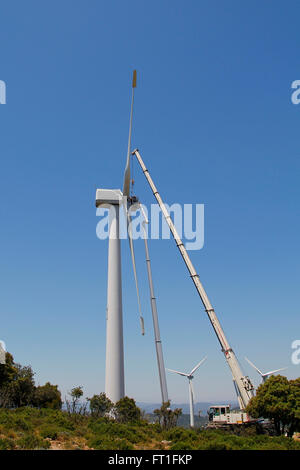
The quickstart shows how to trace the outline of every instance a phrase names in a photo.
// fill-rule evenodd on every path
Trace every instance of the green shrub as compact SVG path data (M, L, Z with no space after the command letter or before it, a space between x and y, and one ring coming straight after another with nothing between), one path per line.
M133 450L134 448L131 443L130 443L125 439L111 439L104 437L105 438L101 438L97 438L89 441L89 446L95 449L100 450Z
M57 439L58 435L58 429L53 426L43 426L41 429L40 433L43 438L49 438L52 440L53 440Z
M35 387L32 398L32 405L38 408L42 408L61 409L62 404L61 395L57 385L53 385L48 382L42 386Z
M196 430L178 427L163 431L159 425L149 424L144 421L129 424L117 422L106 417L96 419L89 416L80 416L80 421L76 422L64 411L48 409L35 409L28 407L14 409L0 409L0 427L1 431L0 450L17 448L22 449L45 449L50 447L50 440L59 439L63 447L73 449L76 445L84 447L85 442L92 448L106 450L131 450L137 447L141 449L165 449L165 440L170 441L170 450L251 450L300 450L300 442L284 436L270 436L263 434L256 435L242 434L236 435L230 432L218 430Z
M54 411L53 411L49 417L49 418L48 422L55 425L56 427L61 429L62 430L70 431L74 431L76 426L75 422L73 421L71 416L69 416L66 412Z
M225 442L213 442L206 445L202 446L199 447L199 450L232 450L232 446L229 444Z
M162 427L159 422L154 422L156 423L152 423L148 425L148 429L152 429L154 432L155 433L161 433L162 431Z
M112 422L106 422L100 419L99 420L91 422L89 426L90 430L95 434L99 436L109 436L109 438L116 438L125 439L131 443L136 443L140 441L146 441L150 439L144 431L143 433L143 429L138 426L134 426Z
M113 408L113 404L110 399L106 397L105 393L100 393L99 395L95 395L91 398L89 398L91 415L94 417L103 417Z
M14 441L11 439L3 438L5 439L0 439L0 450L13 450L15 447Z
M17 446L21 449L31 450L36 449L48 449L50 446L50 442L39 437L32 433L28 434L21 438L17 440Z
M180 440L181 441L187 441L191 440L194 441L200 438L198 434L195 430L191 430L180 427L176 427L171 429L165 433L165 436L167 440L176 441Z
M14 410L9 410L3 409L1 410L0 411L0 424L4 426L5 427L11 427L14 425L15 421L15 414Z
M139 422L141 418L141 410L137 407L134 399L125 396L116 403L114 407L114 413L118 422L123 423L132 423Z
M171 450L193 450L194 448L193 444L191 441L185 440L187 441L181 440L179 440L170 447Z
M16 417L14 424L14 427L19 430L26 431L28 431L32 429L33 427L31 423L27 421L22 417Z

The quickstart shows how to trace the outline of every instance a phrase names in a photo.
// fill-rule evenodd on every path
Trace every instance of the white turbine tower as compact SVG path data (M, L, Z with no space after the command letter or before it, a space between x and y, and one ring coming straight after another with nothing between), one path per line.
M282 368L275 370L274 370L264 373L260 370L246 357L245 358L245 359L259 374L262 378L262 383L264 383L267 379L270 376L277 372L282 371L288 369L285 367L286 368Z
M129 134L126 166L125 171L123 185L123 192L119 189L97 189L96 194L96 207L103 207L109 208L109 236L108 259L107 300L106 325L106 361L105 384L105 393L110 400L115 403L125 395L124 374L124 358L123 335L121 262L120 229L120 207L124 204L125 212L127 212L127 202L130 196L130 153L133 109L134 95L134 89L136 86L136 71L133 72L132 93ZM143 320L141 312L138 290L134 255L132 241L129 236L135 279L137 290L140 315L143 334Z
M193 388L192 381L194 377L193 375L197 370L205 361L208 357L205 357L192 369L190 373L185 373L178 371L170 369L167 369L168 371L176 373L182 376L183 376L187 377L189 384L189 391L190 411L190 426L194 428L194 393Z

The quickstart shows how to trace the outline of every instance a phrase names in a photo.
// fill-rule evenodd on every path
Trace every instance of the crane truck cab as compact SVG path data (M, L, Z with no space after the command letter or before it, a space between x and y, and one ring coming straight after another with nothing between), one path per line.
M229 425L239 424L243 424L257 422L246 413L240 410L230 410L230 405L214 405L209 408L208 413L208 418L209 420L208 427L221 427Z

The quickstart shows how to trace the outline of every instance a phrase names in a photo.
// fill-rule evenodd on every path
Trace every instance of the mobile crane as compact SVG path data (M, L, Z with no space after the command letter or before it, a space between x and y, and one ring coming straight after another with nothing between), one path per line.
M188 270L191 278L195 286L220 344L223 353L231 371L234 385L240 408L240 412L231 411L229 405L220 405L212 406L209 411L209 423L210 427L221 427L239 424L257 422L253 419L244 411L250 400L254 395L254 388L249 377L244 375L242 372L235 354L233 350L230 346L212 305L211 304L205 290L195 269L184 245L174 225L170 215L143 161L138 149L135 149L131 154L136 157L141 168L158 203L176 243L177 246Z

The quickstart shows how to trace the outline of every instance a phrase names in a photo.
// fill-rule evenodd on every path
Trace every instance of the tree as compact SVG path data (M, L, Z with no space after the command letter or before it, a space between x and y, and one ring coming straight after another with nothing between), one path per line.
M6 364L1 365L0 370L0 406L7 407L16 407L27 406L31 404L31 402L34 390L34 373L32 370L31 366L22 366L19 364L14 363L13 357L10 353L6 353Z
M74 415L75 420L77 420L78 415L85 415L87 412L87 401L83 402L80 402L80 400L83 395L83 387L81 386L77 386L72 389L68 394L71 398L71 401L70 401L66 399L65 402L68 413Z
M125 396L125 397L121 399L115 404L114 411L116 419L121 423L131 423L140 421L141 415L141 411L136 405L135 400Z
M33 407L42 408L61 409L62 403L61 397L61 393L58 389L58 385L52 385L49 381L45 385L36 387L33 394L32 403Z
M61 399L61 395L56 385L52 385L48 382L43 386L35 387L34 378L34 373L31 366L23 366L14 362L14 358L10 353L6 353L6 363L0 366L0 406L10 408L14 408L24 406L49 407L51 408L60 409L62 404Z
M90 403L90 407L91 415L94 417L102 417L104 416L112 410L113 406L113 404L109 398L103 392L98 395L94 395L93 397L88 399Z
M157 418L159 423L163 429L169 429L176 426L179 417L182 413L182 409L180 408L176 408L175 410L171 410L170 405L170 400L161 404L163 405L159 408L154 410L154 414L155 414Z
M32 370L31 366L21 366L20 364L16 364L17 371L17 375L14 381L10 385L13 392L12 396L13 400L13 405L17 407L26 406L30 405L33 395L35 386L34 381L34 373Z
M67 399L66 401L67 409L69 413L72 413L81 412L81 406L79 410L78 406L80 398L83 396L83 388L82 386L78 386L71 389L71 391L67 394L69 394L71 398L71 402L70 403Z
M294 380L290 380L290 386L289 405L292 411L290 417L290 422L288 434L291 438L294 432L299 432L300 430L300 378Z
M281 435L286 433L291 438L294 432L300 430L300 378L290 381L284 376L278 375L271 377L258 387L256 396L252 398L246 409L247 413L256 418L262 417L267 418L273 421L275 429L277 435Z
M17 370L14 364L14 359L12 355L10 353L6 352L6 359L5 364L0 364L0 390L6 385L13 380L16 374L17 374Z

